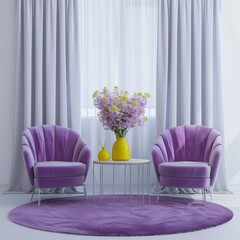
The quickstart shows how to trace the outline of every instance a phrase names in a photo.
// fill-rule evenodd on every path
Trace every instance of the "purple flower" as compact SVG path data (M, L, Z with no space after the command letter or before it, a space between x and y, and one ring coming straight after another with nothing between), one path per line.
M143 126L146 120L148 120L146 116L144 116L145 111L144 110L147 104L147 100L151 94L147 93L142 94L141 92L135 93L129 97L128 91L122 90L124 91L119 91L118 87L115 87L113 92L111 92L105 87L102 92L97 90L93 94L93 100L94 106L96 106L99 110L98 116L105 129L109 129L113 131L117 137L125 137L129 129L136 126Z

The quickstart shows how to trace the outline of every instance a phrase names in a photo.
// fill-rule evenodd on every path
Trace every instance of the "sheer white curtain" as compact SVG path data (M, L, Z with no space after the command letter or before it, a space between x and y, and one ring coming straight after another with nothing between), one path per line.
M80 37L81 41L80 48L81 90L82 117L81 121L82 125L82 134L86 140L92 147L94 159L97 159L97 154L101 147L99 143L109 142L107 147L110 153L115 137L114 133L110 131L105 131L96 117L96 110L93 105L92 94L96 89L102 90L104 86L112 90L117 84L120 89L125 89L132 93L140 91L145 92L149 92L152 94L146 111L149 121L142 127L137 127L129 131L127 135L127 139L131 147L131 156L134 158L151 158L151 149L155 140L155 95L156 63L156 52L157 34L156 30L157 22L157 1L153 1L145 0L141 1L131 0L102 0L98 1L81 1L81 24ZM104 175L104 182L112 184L112 171L106 171ZM115 174L116 183L119 183L123 177L121 174L123 169L116 169ZM87 181L91 185L92 179L90 176ZM152 173L152 183L155 179L155 175ZM98 172L96 172L96 179L98 179ZM132 181L136 183L137 179Z
M144 126L131 129L127 135L127 139L131 147L131 154L133 158L146 158L151 159L151 149L157 137L163 129L179 124L203 124L215 127L222 132L221 97L221 83L219 47L219 8L217 0L180 0L56 0L18 0L18 12L19 22L17 68L15 103L15 120L13 142L13 151L10 190L27 190L29 186L21 155L21 134L24 128L37 124L48 123L54 123L70 127L79 132L92 149L93 159L97 159L97 154L101 147L99 143L108 142L107 148L110 152L115 137L112 132L104 130L97 117L97 113L92 100L92 93L96 90L105 87L112 89L116 85L133 93L137 91L150 92L151 96L146 113L150 120ZM220 173L219 190L226 186L223 164ZM106 171L104 175L104 181L111 183L112 171ZM91 187L93 182L91 168L87 180L87 187ZM154 185L156 177L153 169L151 169L151 181ZM121 169L116 173L116 182L120 182ZM137 182L137 174L133 173L133 183Z
M171 127L184 124L200 124L215 128L222 134L224 144L224 136L222 104L221 54L220 37L220 0L184 0L180 1L176 0L166 0L164 1L159 1L158 11L158 23L157 86L156 105L157 119L157 131L160 132L165 129ZM224 145L223 143L223 151L222 160L219 173L215 187L216 191L223 191L227 189L226 182L224 155Z

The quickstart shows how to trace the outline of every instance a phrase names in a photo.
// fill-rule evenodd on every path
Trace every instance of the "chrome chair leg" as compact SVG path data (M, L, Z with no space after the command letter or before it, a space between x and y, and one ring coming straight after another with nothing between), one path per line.
M211 191L211 187L210 186L206 188L203 188L202 190L203 200L206 201L206 193L209 193L211 198L211 200L213 200Z
M158 189L157 202L158 202L160 196L160 192L164 189L164 186L161 186L159 183L158 185Z
M87 194L86 185L84 183L83 187L84 195L87 200Z
M36 187L32 187L32 190L31 201L33 200L33 197L35 193Z
M213 200L211 191L211 187L209 185L208 189L211 199L212 200Z
M160 184L158 184L157 197L157 202L158 202L160 195Z
M71 197L71 187L67 187L68 193Z
M38 188L38 206L40 206L41 202L41 192L42 192L41 188Z
M206 201L206 188L203 188L201 189L203 201Z

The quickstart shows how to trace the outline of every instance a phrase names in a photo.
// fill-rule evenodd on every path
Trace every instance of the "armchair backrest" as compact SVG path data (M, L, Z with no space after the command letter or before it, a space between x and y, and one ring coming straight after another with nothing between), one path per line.
M203 126L197 125L184 125L180 126L166 130L161 134L156 144L163 150L166 161L189 161L208 162L210 153L213 148L221 143L221 137L219 132L214 129ZM158 141L163 141L164 145L158 143Z
M70 161L74 162L78 160L77 159L78 153L73 150L79 141L83 148L86 143L80 137L78 133L70 129L55 125L40 125L33 127L29 128L24 131L22 137L22 143L29 146L33 154L35 162L44 161Z

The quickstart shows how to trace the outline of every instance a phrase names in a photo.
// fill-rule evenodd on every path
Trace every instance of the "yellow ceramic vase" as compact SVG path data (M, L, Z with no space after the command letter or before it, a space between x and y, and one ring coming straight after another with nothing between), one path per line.
M117 137L117 138L113 145L112 150L112 160L121 161L125 161L130 160L130 148L128 143L124 137Z
M105 148L107 147L102 147L101 151L98 153L98 159L102 161L106 161L110 160L110 155L107 149Z

